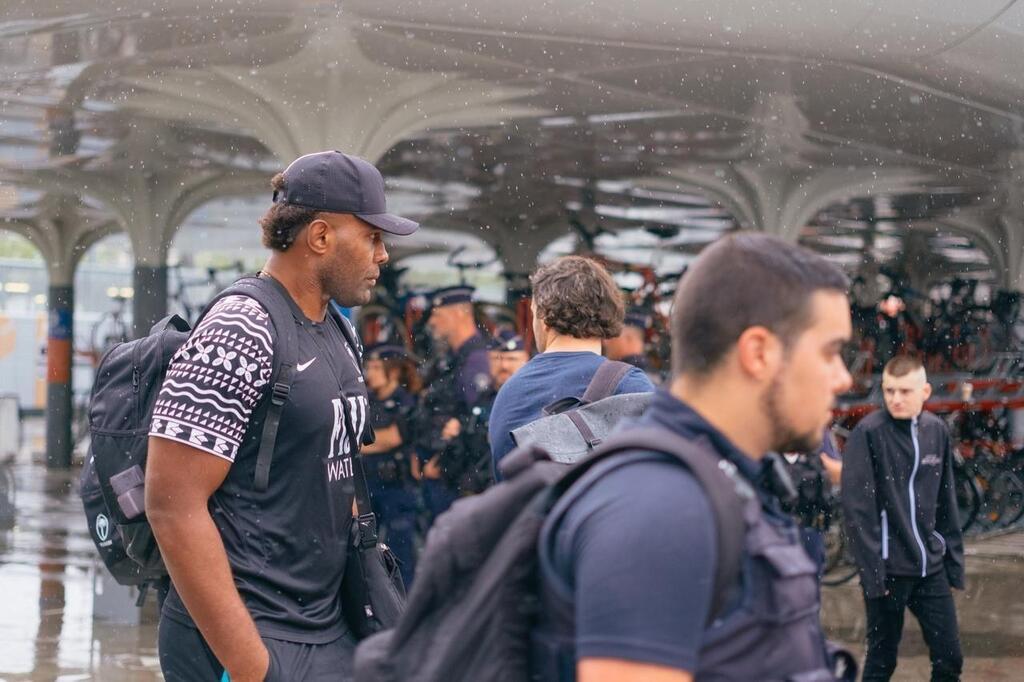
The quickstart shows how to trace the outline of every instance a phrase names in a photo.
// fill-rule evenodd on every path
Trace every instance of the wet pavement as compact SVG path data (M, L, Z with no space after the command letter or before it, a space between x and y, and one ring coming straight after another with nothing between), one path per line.
M155 599L150 598L141 613L131 606L132 596L105 578L88 534L77 495L77 472L46 472L33 438L16 460L0 465L0 488L5 475L13 476L16 489L16 516L11 525L0 500L0 682L98 680L116 682L162 680L157 660ZM957 595L966 663L964 680L1019 680L1024 676L1024 531L968 542L968 591ZM863 602L855 580L843 586L823 589L823 620L830 636L862 655L864 630ZM909 615L895 681L928 680L928 657L915 620Z
M966 552L967 588L964 592L954 591L965 659L964 681L1024 680L1024 549L1024 532L1018 532L982 539L969 539ZM864 651L865 621L863 597L855 579L841 586L824 588L822 617L828 636L844 644L861 657ZM907 682L929 679L930 667L927 651L916 619L908 612L897 671L892 680Z
M161 680L156 652L156 622L154 598L138 613L131 604L131 596L104 576L87 531L77 494L77 472L47 472L40 458L23 457L1 468L14 475L17 515L12 529L0 519L0 681L38 681L107 680L111 682Z

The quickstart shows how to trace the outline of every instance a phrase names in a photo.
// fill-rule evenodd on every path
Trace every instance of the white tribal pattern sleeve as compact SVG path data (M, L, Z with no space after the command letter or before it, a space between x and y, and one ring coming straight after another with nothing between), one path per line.
M266 310L254 299L244 296L229 296L217 302L185 344L173 356L154 408L150 435L177 441L233 462L243 439L249 420L271 376L273 346L272 325Z

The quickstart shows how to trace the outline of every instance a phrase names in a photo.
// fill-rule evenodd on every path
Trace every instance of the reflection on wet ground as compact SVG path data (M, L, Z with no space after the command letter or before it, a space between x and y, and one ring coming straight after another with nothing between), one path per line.
M77 472L47 472L38 459L25 456L3 467L14 475L17 513L12 529L0 519L0 680L65 681L79 680L142 681L163 679L158 672L154 599L136 616L132 608L110 609L109 602L121 596L115 584L105 580L87 531L77 494ZM126 603L131 597L123 594Z
M155 599L150 598L141 615L130 606L131 598L105 578L95 556L77 497L77 472L46 472L39 457L25 454L0 469L14 474L17 515L11 527L0 503L0 682L96 680L116 682L161 680L156 653ZM1020 599L1024 567L1024 533L971 542L968 560L969 590L957 595L966 659L965 680L1019 680L1024 666L1024 600ZM860 655L864 633L863 603L855 581L844 586L824 589L823 619L831 637L846 643ZM928 657L915 620L909 616L896 681L928 679Z

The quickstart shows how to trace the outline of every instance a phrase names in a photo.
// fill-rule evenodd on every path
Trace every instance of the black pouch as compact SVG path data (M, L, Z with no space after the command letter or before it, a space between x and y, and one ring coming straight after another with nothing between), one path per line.
M373 634L395 626L405 607L406 593L396 557L387 546L377 541L376 523L374 515L370 513L355 519L352 526L351 536L345 570L341 586L341 604L345 619L357 640L361 640Z

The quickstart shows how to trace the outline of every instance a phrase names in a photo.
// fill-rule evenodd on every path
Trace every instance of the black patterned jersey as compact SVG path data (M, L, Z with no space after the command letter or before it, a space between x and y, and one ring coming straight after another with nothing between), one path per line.
M353 459L366 427L368 402L359 362L332 316L321 322L310 321L292 304L298 350L290 393L282 411L267 490L258 493L252 484L277 338L268 315L257 301L241 296L224 298L215 305L172 360L154 412L151 435L183 442L201 451L233 462L223 483L210 499L209 509L222 538L237 588L263 637L317 644L333 641L347 632L337 597L346 561L354 492ZM192 619L173 588L164 606L164 615L190 625Z
M150 435L177 441L231 461L236 457L251 416L261 397L272 372L273 332L269 316L260 304L252 298L239 295L226 297L217 302L173 357L154 407Z

